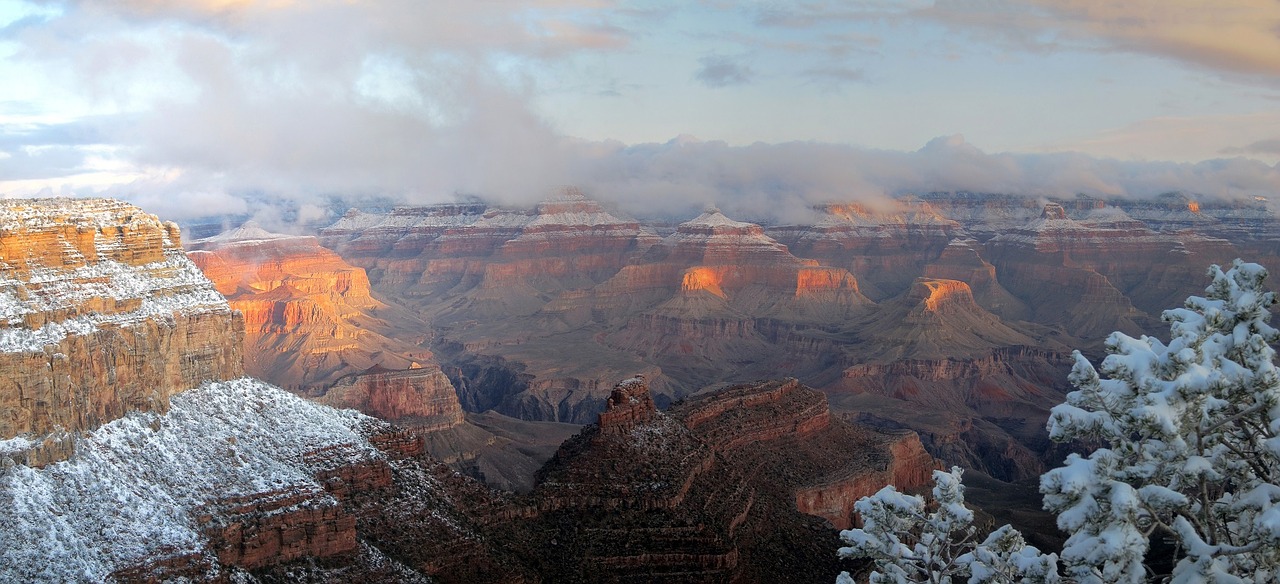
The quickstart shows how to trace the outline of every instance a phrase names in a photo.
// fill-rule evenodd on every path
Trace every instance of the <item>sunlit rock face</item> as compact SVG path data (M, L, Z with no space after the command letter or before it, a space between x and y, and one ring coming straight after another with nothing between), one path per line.
M91 430L133 411L166 411L172 396L208 381L232 379L242 374L241 353L242 320L181 250L178 228L128 204L104 199L3 200L0 211L0 452L35 465L69 456L74 433Z
M341 379L315 398L318 402L341 408L352 408L373 416L425 433L453 428L464 423L464 413L453 386L436 364L401 370L389 370L377 367Z
M453 428L463 422L463 412L455 390L428 349L395 337L405 334L415 337L426 337L426 326L406 312L373 299L364 269L351 266L312 237L272 234L252 223L216 236L192 242L190 256L227 296L232 307L245 314L246 372L332 406L353 408L376 417L425 432Z
M968 284L977 303L987 310L1006 320L1030 320L1030 311L1023 301L1008 291L998 280L995 266L986 261L981 254L982 247L974 238L957 238L950 241L937 258L924 266L923 276L927 278L957 280Z
M1204 201L1174 200L1148 205L1083 197L1051 201L1026 196L954 192L904 196L878 204L847 202L819 206L804 224L759 225L710 209L694 219L651 222L587 220L600 207L570 192L528 209L448 206L384 214L380 229L348 229L371 218L356 212L330 229L340 246L370 239L390 241L383 256L349 260L369 267L374 288L418 309L437 335L433 345L465 408L534 420L587 423L606 407L613 379L643 372L660 408L706 386L792 374L829 394L835 410L861 417L873 408L897 416L878 425L916 428L927 446L963 461L979 460L997 477L1030 476L1039 466L1037 435L1049 406L1067 389L1061 359L1072 347L1099 351L1102 338L1114 330L1158 330L1160 311L1199 291L1200 274L1209 263L1229 261L1242 248L1213 234L1229 232L1265 248L1267 212L1244 205L1220 209ZM648 234L617 250L600 235L632 229ZM1260 214L1245 231L1227 229L1251 213ZM571 243L586 240L605 252L593 256ZM406 224L420 222L422 235L410 237ZM591 223L618 225L627 228L589 229ZM605 266L583 258L609 256Z
M869 304L860 292L857 280L844 269L819 266L817 261L797 258L782 244L767 236L759 225L732 220L714 208L678 226L675 232L617 275L593 291L601 309L646 309L650 315L683 319L716 318L734 314L748 317L763 316L804 320L807 312L813 317L827 318Z
M343 377L357 374L376 366L390 370L402 370L414 367L439 372L429 350L418 346L411 339L427 334L420 322L414 331L412 315L389 306L373 298L365 270L350 265L333 252L321 246L314 237L292 236L270 233L250 224L214 237L189 243L191 258L228 298L232 307L244 313L246 326L246 372L292 390L318 392ZM393 322L408 324L399 330Z

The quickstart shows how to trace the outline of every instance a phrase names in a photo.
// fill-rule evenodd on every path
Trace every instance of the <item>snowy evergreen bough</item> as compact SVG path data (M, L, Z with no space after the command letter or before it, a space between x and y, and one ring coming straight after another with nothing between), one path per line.
M839 556L849 558L869 558L875 561L875 570L869 579L872 584L930 583L935 584L986 583L1051 584L1058 582L1056 554L1042 555L1037 548L1027 545L1018 531L1007 525L998 528L979 543L972 512L965 507L961 479L962 469L954 466L950 472L933 471L935 510L921 497L900 493L890 484L872 496L861 499L854 506L864 522L864 528L841 531L841 537L848 546L839 549ZM853 579L846 573L842 573L836 584L853 584Z
M1070 535L1061 556L1070 578L1082 583L1138 583L1149 578L1144 561L1152 534L1171 538L1178 545L1172 574L1158 576L1169 582L1256 583L1280 582L1280 381L1271 345L1280 335L1268 322L1275 295L1262 289L1267 273L1261 266L1236 260L1226 273L1216 264L1208 270L1212 280L1205 297L1190 297L1183 308L1165 311L1162 318L1172 326L1168 345L1146 335L1136 339L1117 332L1106 340L1108 355L1101 363L1101 375L1077 350L1070 380L1076 389L1052 412L1048 426L1052 439L1100 446L1086 457L1070 454L1064 466L1046 473L1040 481L1046 509L1058 514L1058 526Z

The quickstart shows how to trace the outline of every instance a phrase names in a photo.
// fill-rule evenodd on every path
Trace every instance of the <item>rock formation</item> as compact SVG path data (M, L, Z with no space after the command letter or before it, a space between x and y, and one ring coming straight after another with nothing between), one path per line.
M241 319L181 251L178 228L123 202L100 199L5 200L0 207L0 372L0 454L31 464L41 464L67 457L75 434L93 429L133 411L166 411L171 396L206 382L241 376Z
M830 579L839 569L834 525L850 525L851 502L891 481L906 489L923 485L936 464L911 432L880 432L833 417L823 395L791 380L747 384L701 394L659 412L643 375L616 384L595 424L562 445L527 495L496 494L425 455L428 438L464 428L456 404L436 391L428 368L362 370L329 388L320 399L374 411L416 429L407 431L351 410L335 410L250 378L236 378L241 321L177 246L177 232L119 202L19 202L1 237L9 296L4 347L10 353L66 360L65 369L45 369L47 360L24 357L10 361L17 396L55 374L54 387L91 387L69 403L39 404L46 418L79 421L77 448L58 464L32 466L36 433L0 440L0 581L386 581L409 582L664 580L808 581ZM274 302L315 293L324 281L358 299L358 277L316 269L309 275L293 273L288 255L274 251L296 238L264 237L250 228L214 243L244 267L210 271L235 280L237 295L265 295ZM487 417L496 439L521 433L515 425ZM121 225L129 226L113 247L98 238ZM221 323L220 336L202 336L201 322ZM135 407L141 382L150 390L145 407ZM158 363L166 376L156 377L145 363ZM20 245L9 233L33 236Z
M343 378L316 397L316 401L335 407L355 409L403 427L413 428L426 433L456 427L464 422L464 414L453 387L438 366L426 367L415 367L405 370L390 370L377 366L368 370Z
M177 229L129 205L109 200L9 201L0 213L4 309L0 363L5 373L0 399L6 413L0 460L0 581L216 581L292 580L307 572L316 580L425 581L426 575L443 573L446 579L497 579L520 582L523 573L496 551L474 543L472 509L458 502L488 495L422 454L422 439L363 415L310 403L241 374L242 320L181 250ZM397 544L432 558L409 567ZM414 535L387 538L386 524L414 526Z
M881 303L873 313L853 325L862 339L870 342L856 354L860 361L889 362L900 359L961 357L986 352L999 347L1036 345L1036 341L1026 334L1010 327L993 314L978 306L970 288L964 281L918 278L907 292L892 300Z
M831 416L822 395L791 380L746 384L678 404L666 412L656 411L645 397L648 391L642 378L632 378L617 385L598 423L567 442L543 471L540 483L529 498L538 509L534 523L548 529L556 545L546 549L546 574L557 581L640 579L648 581L748 581L805 582L826 579L838 571L820 524L850 525L853 502L892 481L904 490L926 484L936 463L911 433L884 434L850 425Z
M456 390L422 342L432 335L427 324L406 309L374 299L364 270L351 265L318 244L316 238L269 233L252 223L190 244L192 258L229 298L232 307L245 313L246 372L333 407L350 408L419 432L428 452L459 470L508 489L529 490L535 470L550 457L559 441L548 446L524 445L541 441L544 435L565 437L577 429L515 424L498 430L502 437L467 421ZM354 222L360 218L355 214L338 222Z
M1001 275L1003 285L1027 304L1034 322L1061 326L1076 336L1098 341L1115 329L1133 333L1148 328L1147 316L1173 306L1168 296L1184 291L1176 282L1191 281L1211 263L1230 259L1230 250L1202 238L1163 234L1153 231L1114 208L1095 209L1078 221L1069 217L1061 204L1047 203L1039 218L1000 234L986 243L987 257ZM1135 302L1151 313L1144 315Z
M912 200L903 200L891 204L889 208L876 210L862 204L832 204L819 207L817 220L811 225L792 225L772 227L767 232L790 248L799 257L816 259L827 265L847 269L857 278L865 294L877 301L899 294L921 273L925 262L938 254L961 230L957 222L941 215L930 204Z
M377 366L391 370L435 367L430 351L412 341L428 337L427 327L406 311L396 309L373 298L365 271L348 264L334 253L320 246L316 238L270 233L251 223L237 229L188 244L191 258L228 298L231 306L246 315L246 372L291 390L322 390L340 378Z
M587 423L605 408L613 379L644 372L660 408L708 385L791 374L831 395L833 407L844 415L867 416L872 399L901 419L873 419L880 426L917 428L927 447L1006 478L1034 473L1044 445L1034 435L1049 402L1061 400L1060 356L1071 347L1095 352L1110 331L1160 330L1159 312L1200 291L1201 273L1209 263L1228 261L1245 249L1265 263L1276 257L1280 231L1265 202L1215 203L1176 194L1145 202L1079 197L1050 201L1014 195L953 192L902 196L879 204L835 203L818 207L808 224L756 225L711 210L689 221L637 221L598 214L599 206L571 191L530 210L467 204L349 215L324 232L323 240L369 271L376 290L416 308L437 334L433 346L465 409L531 420ZM984 379L969 364L997 363L992 378Z

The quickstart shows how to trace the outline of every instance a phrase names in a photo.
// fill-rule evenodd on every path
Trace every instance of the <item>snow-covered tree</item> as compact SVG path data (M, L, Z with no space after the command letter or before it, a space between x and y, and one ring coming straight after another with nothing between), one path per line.
M895 584L918 583L949 584L988 582L1029 584L1057 582L1057 560L1054 554L1042 555L1035 547L1027 545L1019 532L1006 525L992 532L981 542L977 541L977 528L972 525L973 512L965 507L961 481L962 469L954 466L950 472L933 471L935 511L921 497L900 493L890 484L872 496L861 499L854 505L863 522L864 528L841 531L841 537L848 546L839 550L840 557L873 559L876 567L869 580L873 584ZM853 580L846 572L837 579L837 584L853 584Z
M1048 426L1052 439L1100 446L1086 457L1071 454L1063 466L1044 475L1040 483L1047 510L1058 513L1058 526L1070 535L1061 556L1070 577L1082 583L1142 583L1148 576L1144 561L1153 532L1173 538L1178 548L1171 583L1280 582L1280 381L1271 346L1280 336L1267 322L1276 297L1261 286L1267 274L1261 266L1236 260L1228 272L1213 265L1205 297L1190 297L1183 308L1165 311L1162 318L1171 324L1171 338L1167 346L1155 338L1114 333L1106 341L1108 356L1101 362L1101 374L1077 351L1070 379L1076 390L1067 395L1067 402L1054 408Z

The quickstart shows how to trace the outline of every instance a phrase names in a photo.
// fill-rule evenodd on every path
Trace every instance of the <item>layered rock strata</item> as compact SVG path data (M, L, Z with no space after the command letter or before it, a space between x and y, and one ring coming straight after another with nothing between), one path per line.
M229 300L231 306L245 314L246 369L250 374L296 391L322 390L339 379L377 366L394 371L412 368L438 369L429 350L419 347L413 340L427 337L426 325L416 321L412 315L373 298L365 271L350 265L328 249L321 247L316 238L270 233L251 223L223 234L189 243L191 258Z
M341 379L315 398L318 402L340 408L353 408L372 416L425 433L457 427L464 422L465 417L454 388L438 366L413 368L406 370L389 370L379 367Z
M133 411L166 411L171 396L206 382L240 377L242 319L182 252L178 228L123 202L101 199L6 200L0 207L0 373L0 453L29 464L42 464L69 456L71 435L93 429Z
M911 433L883 434L851 426L831 417L823 396L790 380L742 385L676 405L664 413L653 409L642 396L647 390L642 379L632 378L616 386L601 420L565 444L546 468L530 499L539 505L537 523L552 526L557 546L548 550L553 577L567 581L633 579L652 581L814 581L838 570L830 555L820 552L825 537L798 537L802 532L824 532L816 515L835 525L850 525L853 501L882 487L888 479L904 489L924 485L936 464ZM573 530L563 527L567 517L576 517Z
M769 227L768 233L787 246L799 257L816 259L827 265L846 269L856 277L864 294L877 301L899 294L916 277L921 275L925 262L932 258L962 231L957 222L942 215L928 203L905 199L887 204L888 208L874 209L862 204L829 204L816 208L817 218L812 224Z

